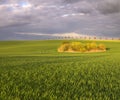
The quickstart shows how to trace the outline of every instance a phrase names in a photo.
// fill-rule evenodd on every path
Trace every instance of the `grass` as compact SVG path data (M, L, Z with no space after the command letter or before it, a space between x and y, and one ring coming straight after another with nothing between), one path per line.
M107 48L111 48L107 52L95 53L89 53L85 54L81 53L59 53L58 54L57 49L59 46L63 41L59 40L49 40L45 41L1 41L0 44L0 100L119 100L120 98L119 94L120 90L120 42L118 41L96 41L97 43L101 43L105 44ZM81 41L84 42L89 42L87 41Z

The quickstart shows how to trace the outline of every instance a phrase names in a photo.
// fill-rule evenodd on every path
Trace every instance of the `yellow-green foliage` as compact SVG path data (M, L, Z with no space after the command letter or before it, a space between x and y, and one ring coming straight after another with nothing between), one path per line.
M106 48L104 44L99 44L98 47L100 50L105 50Z
M69 44L63 44L59 47L58 51L64 52L62 51L69 51L67 50L71 47L70 46Z
M100 44L98 45L94 42L88 43L74 42L63 42L59 48L58 47L58 52L68 52L66 51L71 52L75 52L73 51L80 52L86 52L94 50L98 51L97 50L101 51L99 50L106 50L106 48L104 44Z
M76 51L80 51L82 47L83 48L84 47L82 43L80 42L73 42L69 45L71 45L72 50Z

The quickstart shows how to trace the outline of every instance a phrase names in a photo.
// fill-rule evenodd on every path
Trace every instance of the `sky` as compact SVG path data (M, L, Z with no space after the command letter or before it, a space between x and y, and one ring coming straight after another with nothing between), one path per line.
M64 34L75 33L84 35L108 37L120 37L120 0L0 0L0 40L7 40L36 39L46 38L52 36L59 36Z

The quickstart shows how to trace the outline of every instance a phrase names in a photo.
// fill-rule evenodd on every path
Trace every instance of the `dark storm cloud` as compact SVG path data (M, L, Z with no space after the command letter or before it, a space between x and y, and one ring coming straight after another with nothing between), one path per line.
M109 14L120 13L120 0L104 0L106 1L102 1L100 5L98 3L98 10L103 14Z

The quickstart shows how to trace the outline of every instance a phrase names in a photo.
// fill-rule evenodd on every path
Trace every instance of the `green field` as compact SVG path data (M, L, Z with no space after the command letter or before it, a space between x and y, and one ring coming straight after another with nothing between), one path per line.
M95 53L59 53L57 52L57 48L59 47L63 40L48 40L44 41L1 41L0 44L0 100L120 100L120 41L97 41L97 43L102 43L106 45L109 49L107 52ZM89 42L87 41L83 41L82 39L82 42Z

